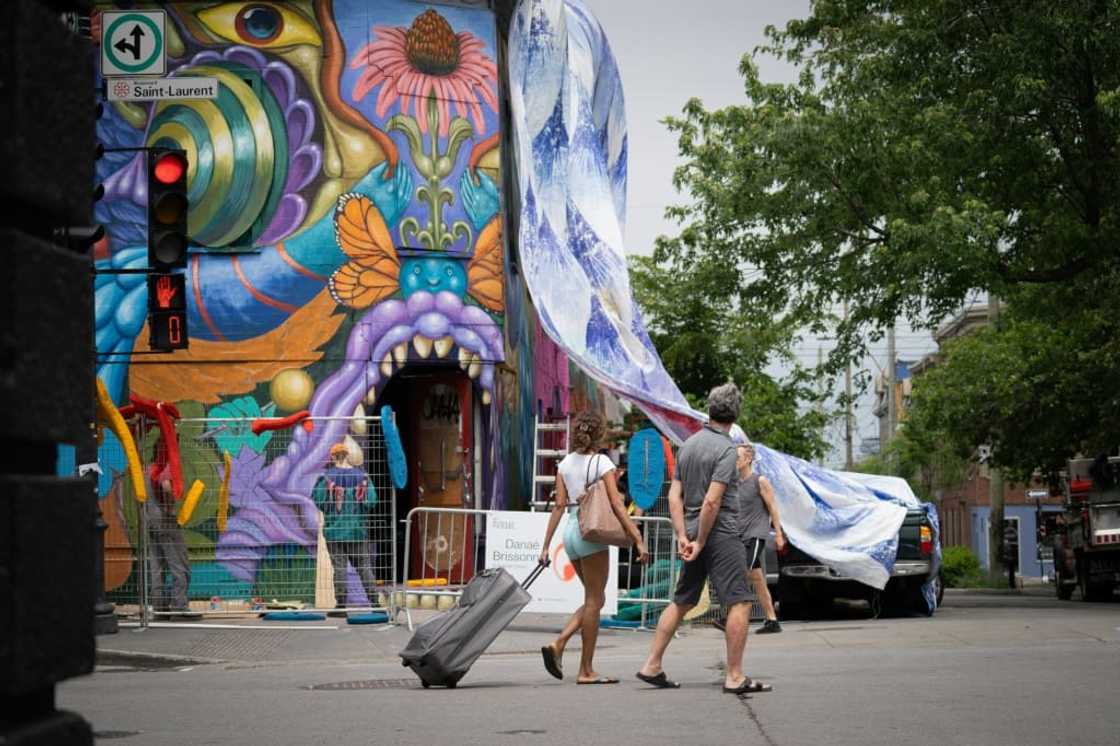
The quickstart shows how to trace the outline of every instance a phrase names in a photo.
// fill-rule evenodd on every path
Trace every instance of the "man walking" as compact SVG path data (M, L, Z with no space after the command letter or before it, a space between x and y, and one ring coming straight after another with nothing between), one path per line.
M680 451L668 498L680 556L684 563L673 600L661 615L647 660L636 676L641 680L658 688L679 688L679 683L669 679L662 668L663 656L683 617L698 601L706 581L710 579L723 606L728 609L725 634L727 658L723 691L737 694L772 690L769 685L753 681L742 673L742 658L746 643L750 604L754 597L746 580L746 559L744 546L739 536L736 461L736 450L727 433L741 411L741 396L735 384L728 383L711 390L708 399L709 424L688 439Z
M747 556L747 573L763 608L766 619L762 627L756 630L756 634L768 634L781 632L781 625L778 621L766 580L765 553L766 544L772 524L775 534L776 549L780 552L785 548L786 543L772 486L767 478L754 472L755 447L747 442L744 436L737 446L739 483L738 490L741 534ZM723 630L724 624L718 620L713 626Z

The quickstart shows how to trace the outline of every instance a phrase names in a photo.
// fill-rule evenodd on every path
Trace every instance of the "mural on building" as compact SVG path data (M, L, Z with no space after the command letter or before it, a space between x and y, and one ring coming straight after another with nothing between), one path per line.
M216 488L223 452L232 456L230 503L234 509L225 533L213 532L214 506L199 508L188 527L192 549L215 556L218 572L250 584L275 546L315 547L316 515L310 493L334 443L354 437L349 419L371 411L393 376L407 364L447 362L466 372L484 412L482 478L488 505L500 507L525 500L529 481L519 450L531 444L537 318L520 284L508 293L502 214L497 53L494 15L487 10L395 0L306 0L294 2L177 3L167 6L169 75L217 77L221 87L217 99L112 104L98 123L99 139L110 151L97 168L107 192L96 208L108 238L96 248L99 270L128 270L147 266L145 156L125 149L168 145L186 150L189 163L190 235L205 250L192 254L186 273L191 347L169 362L135 355L146 348L147 288L143 274L99 274L96 286L98 373L116 402L125 403L130 394L176 403L182 416L214 419L199 443L187 482L197 478ZM296 428L282 453L269 446L274 433L218 423L220 419L287 415L304 409L323 421L310 430ZM109 435L103 447L103 494L120 503L120 460ZM567 377L567 358L552 348L547 376L562 388ZM117 523L135 522L135 514L121 505Z

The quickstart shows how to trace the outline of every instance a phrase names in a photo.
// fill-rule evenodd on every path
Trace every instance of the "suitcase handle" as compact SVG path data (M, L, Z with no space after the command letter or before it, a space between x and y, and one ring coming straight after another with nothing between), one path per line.
M537 566L525 579L521 584L521 587L526 590L531 586L543 571L545 569L551 564L549 560L542 562L539 561Z

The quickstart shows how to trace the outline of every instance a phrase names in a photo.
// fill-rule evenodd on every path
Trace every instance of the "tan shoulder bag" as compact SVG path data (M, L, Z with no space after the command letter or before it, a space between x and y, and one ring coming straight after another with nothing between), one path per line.
M582 537L590 542L626 547L630 546L633 542L613 510L607 488L601 476L592 482L587 483L594 459L589 459L585 481L586 485L583 493L577 499L579 525Z

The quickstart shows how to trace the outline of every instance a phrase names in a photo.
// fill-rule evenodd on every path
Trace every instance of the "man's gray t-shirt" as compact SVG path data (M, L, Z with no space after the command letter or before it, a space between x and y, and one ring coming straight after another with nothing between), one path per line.
M674 478L682 483L686 531L690 539L696 538L701 507L711 482L720 482L727 486L712 532L739 535L737 487L736 447L727 434L706 425L703 429L691 436L679 450Z
M759 475L753 473L746 478L740 477L738 488L740 529L743 540L755 538L764 540L768 538L771 525L770 515L762 499L759 482Z

